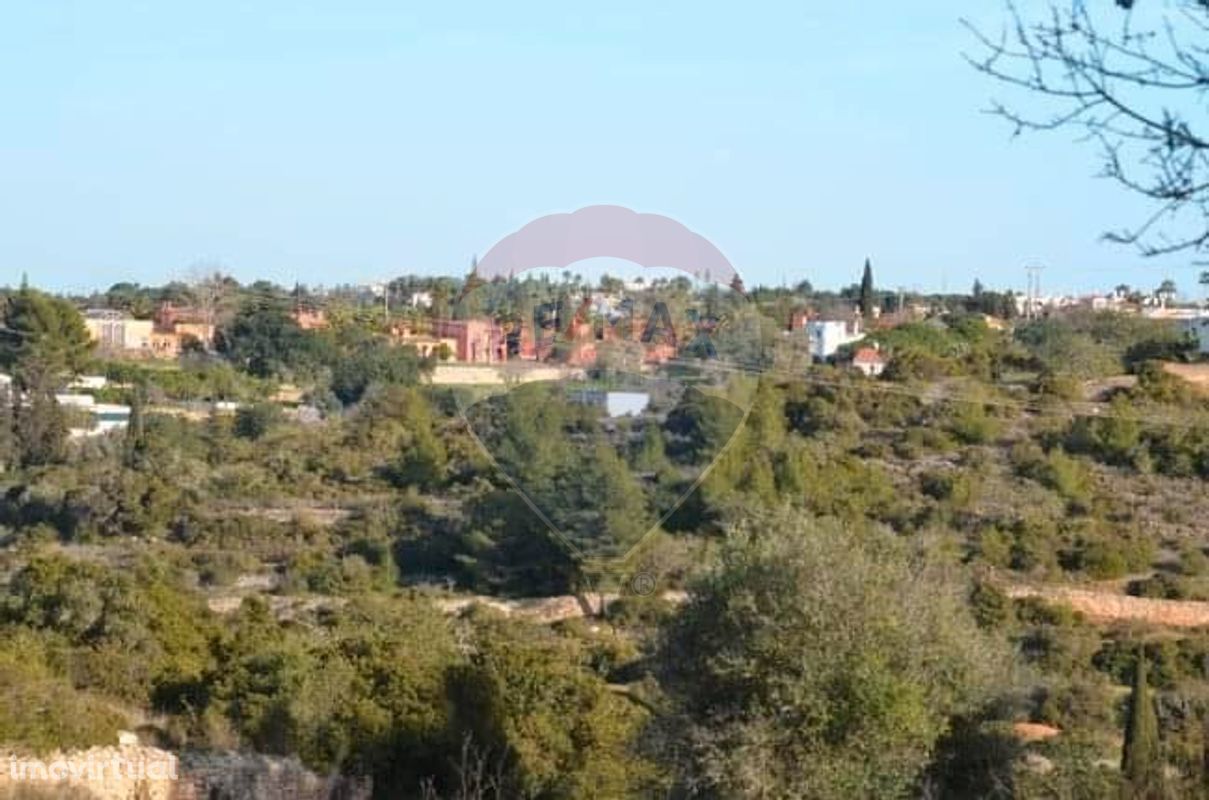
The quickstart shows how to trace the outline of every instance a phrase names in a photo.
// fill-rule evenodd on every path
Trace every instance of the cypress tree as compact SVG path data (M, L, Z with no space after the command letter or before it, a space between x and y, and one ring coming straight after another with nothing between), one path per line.
M136 385L131 397L130 410L125 439L125 457L127 466L133 469L140 469L143 465L143 460L146 450L145 420L144 407L146 399L146 384L144 380L140 380Z
M1162 799L1163 765L1160 754L1157 716L1147 682L1147 663L1144 655L1139 649L1134 686L1131 694L1121 767L1125 783L1125 797L1131 800L1158 800Z
M863 274L860 286L859 302L862 316L867 320L872 318L873 314L874 300L874 288L873 277L870 260L867 258L865 262Z

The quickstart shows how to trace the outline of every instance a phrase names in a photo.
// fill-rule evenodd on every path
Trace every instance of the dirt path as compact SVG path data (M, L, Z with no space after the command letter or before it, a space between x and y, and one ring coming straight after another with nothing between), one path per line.
M1163 369L1168 373L1186 380L1203 393L1209 393L1209 364L1205 363L1187 364L1171 363L1163 363Z
M1093 623L1138 622L1159 626L1184 628L1209 627L1209 602L1167 600L1135 597L1114 592L1053 586L1012 585L1004 587L1004 592L1011 598L1037 597L1050 602L1067 605Z
M570 595L539 598L505 599L480 595L463 596L437 599L434 605L447 614L457 614L474 605L486 606L502 613L507 616L542 623L551 623L569 619L581 618L591 613L598 613L619 599L620 595L613 593L595 593L580 597ZM660 595L663 599L676 604L686 602L687 594L681 591L668 591Z

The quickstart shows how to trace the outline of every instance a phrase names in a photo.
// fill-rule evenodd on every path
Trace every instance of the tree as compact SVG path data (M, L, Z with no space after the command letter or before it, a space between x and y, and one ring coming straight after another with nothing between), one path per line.
M287 306L281 298L265 294L248 301L230 323L219 332L218 349L232 361L258 377L268 377L313 365L317 358L317 337L304 332L291 317Z
M466 666L454 669L449 682L456 729L468 733L476 743L503 757L506 770L502 778L508 798L624 798L646 796L655 776L652 763L638 755L631 746L647 716L642 707L615 692L585 663L587 655L575 640L557 636L544 628L495 618L489 613L472 616L470 652Z
M129 727L128 719L114 708L115 704L75 690L71 682L56 672L46 644L39 637L27 632L8 632L0 645L0 738L39 752L84 748L112 743L121 729ZM68 795L64 788L47 789L45 794L32 790L28 797L81 797L85 795Z
M331 388L336 397L347 406L360 401L370 387L376 384L385 385L395 384L412 385L418 382L423 374L431 369L432 365L420 357L416 349L411 346L395 346L379 339L367 339L354 345L350 352L344 354L332 367Z
M281 418L281 412L279 407L271 403L258 403L238 408L235 415L234 432L236 436L252 440L258 440L265 436Z
M676 406L667 414L663 429L668 435L667 450L674 459L689 463L706 463L714 458L727 443L743 420L742 408L729 401L690 386L684 391Z
M18 292L9 298L4 313L4 327L0 334L0 365L14 370L18 383L22 382L23 366L36 363L38 369L56 377L63 372L75 372L81 368L91 349L90 337L80 314L70 302L23 285Z
M1209 299L1209 270L1204 270L1199 275L1198 283L1203 287L1205 287L1206 299Z
M65 373L80 371L92 347L83 319L70 302L30 288L23 282L16 295L9 298L5 311L5 324L0 337L0 364L12 370L12 430L18 462L26 466L54 463L63 458L69 420L53 395L64 381Z
M16 408L13 402L13 394L10 386L0 384L0 465L6 470L20 461L15 434L14 415Z
M233 291L238 285L231 277L225 276L217 266L199 262L191 270L191 278L188 288L188 294L199 312L204 323L215 327L227 316Z
M906 796L954 715L975 707L999 659L999 648L978 630L966 606L964 588L936 564L912 555L902 541L880 529L856 529L784 511L750 514L730 532L717 565L691 587L689 603L664 629L657 658L673 710L665 720L670 751L688 754L683 780L712 796L739 798L829 798Z
M1044 100L1043 110L1032 113L994 102L991 110L1008 120L1018 132L1075 129L1098 145L1104 166L1102 175L1153 202L1153 212L1136 224L1104 235L1108 240L1137 246L1145 256L1209 248L1209 131L1200 130L1202 94L1209 66L1202 40L1209 27L1209 5L1201 0L1173 0L1169 3L1116 0L1115 4L1077 1L1053 4L1032 18L1010 4L1007 29L1000 35L989 35L966 23L981 45L980 55L966 58L980 72Z
M146 433L145 410L147 391L146 380L141 380L135 386L131 394L130 407L130 413L125 438L125 449L124 458L126 465L133 469L137 469L143 466L148 443Z
M874 283L870 260L867 258L864 265L864 269L860 286L859 297L859 302L862 316L867 320L872 318L874 311Z
M1156 297L1165 305L1173 302L1177 294L1177 289L1176 284L1169 278L1163 280L1157 288L1155 292Z
M392 472L392 479L398 484L404 486L414 485L426 490L432 489L444 480L448 459L447 451L436 425L431 405L419 390L411 388L401 393L401 410L410 435Z
M1163 764L1159 749L1158 722L1147 682L1147 661L1145 655L1139 650L1135 672L1134 684L1129 703L1129 715L1125 735L1121 769L1129 790L1127 796L1133 800L1160 800L1163 796Z
M18 460L25 467L59 462L64 456L68 432L67 414L54 397L58 379L40 358L29 358L20 365L14 383L15 390L11 395L13 431Z
M530 536L550 537L557 530L556 541L577 559L596 559L623 555L653 524L641 482L635 478L601 429L596 410L568 401L561 386L534 384L520 386L507 395L487 399L468 409L467 419L500 468L525 492L525 496L541 511L541 516L519 509L528 522L514 520L509 535L528 530Z
M609 294L618 294L624 290L624 281L619 278L615 278L604 273L599 280L599 285L600 291Z

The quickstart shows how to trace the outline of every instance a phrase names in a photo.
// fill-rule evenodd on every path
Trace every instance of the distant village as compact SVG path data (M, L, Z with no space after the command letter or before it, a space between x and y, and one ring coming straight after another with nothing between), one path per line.
M595 286L577 284L565 292L566 303L526 310L524 314L452 314L452 302L476 281L473 272L461 286L447 278L406 278L387 284L285 293L290 322L301 331L323 331L352 313L353 323L366 325L394 345L409 347L435 365L428 379L437 384L466 385L552 379L562 370L592 368L612 345L629 345L635 368L652 371L674 359L694 334L679 321L652 336L646 312L634 312L646 296L659 293L660 285L605 279ZM1209 309L1202 305L1178 302L1174 285L1168 280L1153 292L1139 292L1122 285L1107 293L1078 296L1040 293L1032 281L1028 291L988 292L976 284L970 295L921 295L873 291L869 264L862 282L837 293L757 287L745 296L780 328L782 342L805 353L810 362L837 364L872 378L880 377L890 361L870 335L906 324L932 321L938 325L955 310L980 314L990 329L1007 330L1020 321L1081 312L1112 312L1170 321L1188 336L1201 356L1209 353ZM231 307L219 301L217 293L177 290L155 305L147 302L156 292L122 283L105 294L73 299L99 358L165 363L190 356L205 357L221 349L222 327ZM129 406L96 402L94 394L106 385L105 376L82 376L57 398L61 404L92 416L90 425L72 429L73 436L97 435L127 425ZM277 396L282 402L298 401L298 393L285 386ZM237 404L227 403L220 411L232 411ZM239 286L224 278L229 290Z
M1165 285L1153 293L1136 292L1125 286L1119 286L1110 293L1078 295L1011 292L1006 295L1008 314L983 313L988 328L1005 331L1017 320L1026 320L1079 312L1112 312L1170 321L1194 340L1200 354L1209 354L1209 307L1195 304L1177 305L1174 287ZM952 309L943 303L912 302L893 312L884 312L881 306L874 306L872 315L867 319L855 305L849 313L820 314L809 310L796 310L790 317L789 330L804 332L812 355L817 362L831 361L845 348L861 342L873 330L888 330L908 322L918 322L937 318ZM859 348L853 353L852 366L868 375L879 375L887 362L875 351L870 348Z

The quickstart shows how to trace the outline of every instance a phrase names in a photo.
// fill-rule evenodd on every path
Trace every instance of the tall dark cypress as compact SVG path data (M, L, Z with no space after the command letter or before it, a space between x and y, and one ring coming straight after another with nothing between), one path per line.
M126 433L125 451L126 465L133 469L142 469L147 444L145 430L146 381L139 381L135 386L131 396L129 416Z
M1163 788L1163 763L1161 758L1157 717L1147 682L1147 660L1139 648L1123 749L1121 771L1126 784L1124 796L1130 800L1160 800L1164 797Z
M870 260L867 258L864 265L864 269L860 287L860 293L859 298L861 313L866 319L871 319L873 315L874 301L874 288L873 277Z

